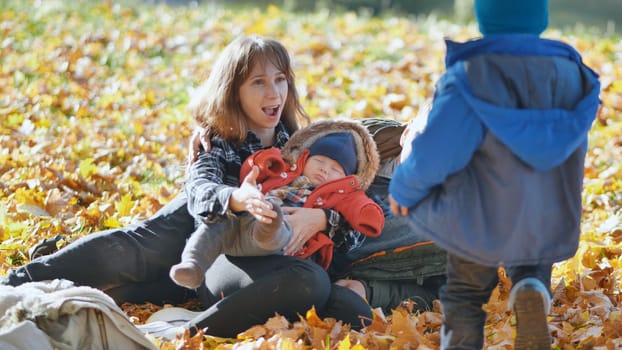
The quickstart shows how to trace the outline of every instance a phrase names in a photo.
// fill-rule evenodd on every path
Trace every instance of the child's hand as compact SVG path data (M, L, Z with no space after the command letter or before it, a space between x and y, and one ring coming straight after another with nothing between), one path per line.
M248 211L252 215L258 220L265 223L271 223L273 218L277 218L277 213L272 209L272 204L266 201L262 192L258 188L256 181L260 169L254 165L252 169L242 182L239 188L232 193L229 206L234 212Z
M396 215L407 216L409 211L407 207L403 207L398 204L392 197L390 194L388 198L389 199L390 207L392 212Z

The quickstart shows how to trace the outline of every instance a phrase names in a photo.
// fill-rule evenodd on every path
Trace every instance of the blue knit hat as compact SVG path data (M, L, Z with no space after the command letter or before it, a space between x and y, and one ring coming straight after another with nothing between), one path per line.
M548 26L548 0L475 0L475 15L477 19L480 31L483 35L496 34L507 34L516 33L540 35Z
M340 132L338 133L331 133L316 140L309 149L310 152L309 157L316 155L322 155L337 161L342 167L346 175L350 175L356 172L358 164L355 141L351 133L347 132Z

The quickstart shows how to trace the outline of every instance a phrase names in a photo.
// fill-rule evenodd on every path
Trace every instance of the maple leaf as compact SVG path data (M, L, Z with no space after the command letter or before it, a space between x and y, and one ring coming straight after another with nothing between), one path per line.
M79 172L81 176L85 178L92 174L96 173L98 169L96 165L93 163L95 159L91 158L87 158L87 159L82 160L79 165Z
M115 203L115 208L119 216L129 216L134 205L134 201L132 200L132 196L129 194L124 194L119 202Z

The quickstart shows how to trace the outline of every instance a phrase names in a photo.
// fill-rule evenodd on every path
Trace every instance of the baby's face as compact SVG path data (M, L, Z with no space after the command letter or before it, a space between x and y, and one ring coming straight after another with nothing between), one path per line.
M302 175L308 177L313 185L318 186L324 183L342 178L346 176L345 172L340 164L336 161L328 157L321 155L315 155L308 158L303 171Z

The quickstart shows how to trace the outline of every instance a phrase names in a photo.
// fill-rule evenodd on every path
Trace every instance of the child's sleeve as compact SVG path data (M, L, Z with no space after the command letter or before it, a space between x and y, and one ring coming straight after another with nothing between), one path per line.
M360 232L367 236L375 237L380 235L384 226L384 214L381 207L364 193L363 191L356 191L351 194L352 197L346 201L342 201L334 207L340 213L341 213L352 229Z
M427 122L425 129L412 142L412 152L396 169L389 186L389 192L394 200L404 207L412 207L429 194L435 186L442 184L448 176L466 167L475 152L482 142L484 135L484 127L458 91L457 87L450 82L445 81L439 84Z
M270 177L279 176L281 172L290 171L283 159L280 149L276 148L267 149L255 152L244 161L241 167L240 176L240 181L242 181L248 174L254 166L258 166L260 171L256 181L257 183L261 183Z

